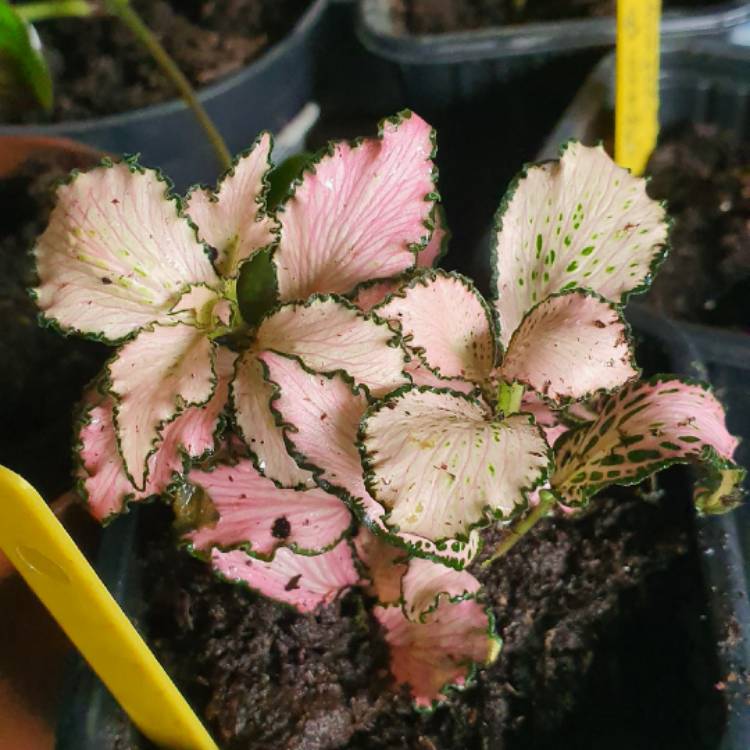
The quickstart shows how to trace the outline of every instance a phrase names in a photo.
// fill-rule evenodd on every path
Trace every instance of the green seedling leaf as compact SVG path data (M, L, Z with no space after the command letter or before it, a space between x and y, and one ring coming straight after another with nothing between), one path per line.
M275 265L273 261L273 251L269 248L257 252L242 265L237 283L237 298L242 317L248 325L254 326L258 324L264 315L270 311L277 303L279 299L277 278Z
M4 0L0 0L0 112L13 112L31 107L40 107L47 111L53 107L53 89L51 75L33 27L24 21L14 7Z

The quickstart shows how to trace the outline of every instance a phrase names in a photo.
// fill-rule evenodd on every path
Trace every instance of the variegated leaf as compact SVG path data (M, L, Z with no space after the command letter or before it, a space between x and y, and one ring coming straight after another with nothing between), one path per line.
M373 496L388 509L387 524L403 532L416 534L437 541L450 537L465 538L471 529L486 522L488 518L509 516L517 506L525 505L528 493L544 480L550 459L549 450L542 434L529 415L515 414L501 421L493 419L487 406L478 400L451 391L412 387L398 392L370 408L363 419L361 433L368 488Z
M165 322L170 309L188 285L202 283L214 286L219 281L204 248L186 219L180 215L164 181L154 171L142 169L130 162L122 162L78 175L58 190L57 203L46 230L39 238L34 250L40 284L36 291L38 304L43 314L64 329L116 341L153 322Z
M137 489L144 489L146 478L146 462L162 438L164 426L186 408L206 404L214 392L216 383L214 368L215 347L203 332L184 323L166 326L157 326L143 331L120 349L117 356L108 366L110 390L116 400L115 421L120 449L127 472Z
M275 259L278 269L279 289L283 300L303 300L315 292L348 293L364 280L395 276L415 264L414 251L423 248L430 239L431 218L435 197L432 129L418 116L408 112L383 122L379 139L366 139L354 145L335 143L315 165L305 171L301 182L280 209L281 239Z
M296 360L266 351L261 356L268 370L268 377L277 389L274 407L288 426L287 441L298 460L305 466L315 467L316 479L324 489L342 495L376 533L388 536L389 540L422 557L439 559L452 567L462 568L477 554L481 545L478 533L472 533L467 541L448 539L438 544L422 536L405 533L393 534L382 521L386 510L370 494L365 487L357 440L359 424L367 406L367 400L362 392L354 388L340 376L328 377L309 373Z
M409 684L415 703L420 707L428 707L447 698L446 689L451 686L463 687L471 675L475 664L491 664L499 654L501 643L493 631L493 624L485 611L476 601L468 600L453 603L444 598L435 610L426 615L423 623L411 622L398 607L378 607L373 611L384 630L390 653L391 670L397 684Z
M494 364L495 354L495 341L491 311L470 281L458 275L438 270L429 270L419 275L373 311L378 316L399 325L408 347L439 375L481 382L488 376Z
M346 589L358 583L359 575L354 565L350 545L343 539L335 548L320 555L310 556L298 554L287 548L278 549L273 559L269 562L252 558L241 550L223 552L215 548L211 554L212 566L216 572L229 581L243 584L265 596L290 605L301 612L311 612L320 606L330 603Z
M408 568L408 564L404 561L408 554L403 549L388 543L383 537L375 535L365 526L361 526L354 541L355 549L358 557L367 569L367 575L371 583L371 590L380 605L385 606L400 604L401 599L401 581Z
M651 275L663 256L668 229L664 208L646 195L645 180L631 176L626 170L616 165L600 146L589 148L577 142L569 142L560 161L531 165L511 187L498 213L495 247L497 308L502 342L506 344L528 311L551 294L573 288L587 288L614 302L620 302L628 293L647 289Z
M340 499L318 488L302 491L279 488L257 471L250 460L242 459L235 465L220 465L209 471L191 470L187 481L204 492L219 517L215 524L188 533L187 538L196 549L206 550L214 546L225 548L243 545L252 556L270 557L278 547L289 547L302 554L316 554L335 545L350 527L351 513Z
M694 496L698 507L706 512L719 512L734 507L739 499L738 484L744 473L731 460L738 441L726 429L724 413L720 403L707 387L662 376L630 384L606 400L596 421L571 430L555 444L557 467L550 484L563 503L568 505L581 504L598 491L611 484L635 484L660 469L675 463L702 462L710 480L699 485Z
M267 175L272 166L270 158L272 139L269 133L263 133L254 144L251 150L239 159L219 183L217 192L200 188L191 192L187 198L186 212L198 227L199 237L214 248L218 254L215 263L222 276L231 277L236 275L242 262L259 249L274 243L278 230L278 224L266 211Z
M629 329L619 309L590 292L573 291L548 297L529 311L511 338L499 372L499 377L508 382L518 381L529 386L554 402L590 397L598 391L609 391L622 385L639 374L629 340Z
M342 300L329 297L315 297L305 304L291 303L284 305L261 323L257 333L257 349L270 350L298 357L309 369L326 373L344 371L358 384L364 385L376 396L384 394L408 381L403 372L405 361L404 351L396 345L396 337L386 323L370 316L365 316L354 307Z
M409 561L408 570L401 580L404 612L408 619L425 623L428 614L437 608L442 600L456 601L473 597L480 589L480 582L466 571L457 571L429 560L416 558Z

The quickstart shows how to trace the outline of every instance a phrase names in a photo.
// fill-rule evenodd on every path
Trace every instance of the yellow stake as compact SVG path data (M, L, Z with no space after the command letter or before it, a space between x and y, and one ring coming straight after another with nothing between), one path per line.
M216 745L185 700L48 506L32 486L13 472L0 465L0 547L142 732L159 746L173 750L218 750Z
M615 113L615 159L621 166L629 168L636 175L641 175L656 144L658 131L659 75L659 28L661 8L661 0L617 0L616 90Z

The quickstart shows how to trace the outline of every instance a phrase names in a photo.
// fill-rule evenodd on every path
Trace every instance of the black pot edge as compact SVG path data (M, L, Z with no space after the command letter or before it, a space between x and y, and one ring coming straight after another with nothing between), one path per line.
M314 0L287 35L258 58L240 70L198 91L198 99L205 105L260 74L280 58L284 56L304 38L308 36L324 15L330 0ZM151 105L131 111L85 120L73 120L48 124L0 125L0 136L32 134L54 137L68 137L74 132L79 138L88 131L135 124L145 119L156 119L175 112L188 111L187 106L179 97L165 102Z
M617 28L614 18L596 18L541 22L452 33L427 35L413 35L395 30L389 11L390 0L359 0L357 32L363 44L372 52L395 62L406 65L454 64L490 60L500 62L528 56L552 56L562 53L613 45ZM661 31L662 39L700 35L714 36L722 34L750 19L750 3L731 0L717 6L688 11L668 11L663 15Z

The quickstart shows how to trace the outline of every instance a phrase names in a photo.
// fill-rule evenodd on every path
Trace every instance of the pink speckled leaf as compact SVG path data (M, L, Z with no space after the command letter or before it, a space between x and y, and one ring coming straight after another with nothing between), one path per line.
M258 466L263 474L285 487L305 488L313 485L311 473L299 467L290 455L284 442L284 431L276 424L276 419L270 407L270 403L273 396L273 388L265 381L262 363L255 350L247 350L240 358L237 364L236 374L232 384L232 403L234 408L236 424L242 438L258 459Z
M190 193L187 199L186 212L198 227L199 237L217 250L216 266L224 278L236 275L242 262L257 250L274 242L279 228L276 221L266 213L266 176L271 167L270 154L272 143L270 133L263 133L248 153L241 157L219 183L218 192L198 188Z
M400 326L408 347L439 375L481 382L488 376L494 364L495 344L491 311L469 280L457 275L438 270L428 270L419 275L392 297L373 310L375 314Z
M568 431L569 427L561 419L559 414L554 411L544 400L533 391L527 390L524 394L520 410L522 412L531 414L542 431L549 446L553 446L558 438L563 434Z
M219 517L215 524L189 533L188 538L196 549L205 550L213 546L226 547L248 545L247 551L257 556L269 557L281 546L291 547L295 551L306 554L318 553L335 545L350 527L351 513L340 499L318 488L302 491L278 488L272 481L262 476L247 458L234 465L219 465L211 471L192 470L188 477L190 483L200 488L206 493Z
M377 597L379 604L386 606L400 603L401 597L401 581L408 568L408 564L403 562L408 555L403 549L390 544L383 538L374 534L366 527L362 526L359 530L354 542L356 552L358 557L367 569L367 575L371 583L370 589L373 595Z
M499 371L500 377L508 382L520 381L555 402L589 397L597 391L609 391L622 385L639 374L634 364L634 357L629 341L629 329L618 308L589 292L577 291L551 296L530 310L512 336Z
M437 608L441 600L446 599L454 601L473 597L481 587L479 581L466 571L458 571L429 560L416 558L409 561L408 569L401 582L404 603L403 608L408 619L416 621L424 622L429 612Z
M724 413L720 403L707 387L662 376L629 384L606 400L597 419L568 432L555 444L556 470L551 479L552 488L566 505L580 504L609 484L634 484L661 469L674 463L701 462L708 478L698 486L693 498L701 512L723 512L735 506L739 499L738 485L744 474L731 460L738 441L726 429Z
M403 285L403 281L399 280L388 280L371 283L367 283L359 287L352 300L357 307L364 312L369 312L376 306L383 302L389 295L394 293Z
M434 149L432 129L416 114L406 113L384 122L379 139L366 139L354 146L344 143L333 144L327 154L310 170L305 172L301 183L280 209L281 239L275 258L278 270L279 291L283 300L302 300L316 292L348 293L365 280L394 276L415 265L414 250L422 248L428 243L435 195L432 155Z
M40 284L36 291L39 306L45 316L65 329L116 341L153 322L165 322L170 309L187 285L203 282L213 286L219 281L204 248L186 219L182 217L164 182L157 173L124 162L97 168L76 177L58 190L58 200L46 230L39 238L34 250Z
M297 554L288 548L281 548L276 551L273 560L269 562L253 558L241 550L225 552L215 549L210 553L214 570L229 581L244 584L263 595L290 605L302 612L312 612L319 606L330 603L344 590L358 583L359 575L354 565L351 549L346 540L342 540L338 545L328 552L312 556Z
M475 664L491 664L499 654L500 642L493 632L492 624L483 608L476 601L467 600L454 603L442 598L436 610L426 615L423 623L410 621L398 607L375 607L374 614L384 629L390 652L391 671L397 684L408 684L417 706L426 707L446 699L445 691L449 686L464 687Z
M411 378L414 385L430 386L436 388L448 388L461 393L468 394L475 390L477 386L470 381L459 378L444 378L437 375L420 362L419 358L414 358L405 366L405 371Z
M485 404L479 400L453 392L414 387L403 390L372 406L362 420L363 463L367 471L367 485L370 492L389 512L386 523L405 533L412 533L437 541L456 536L466 536L471 529L486 522L491 517L507 517L517 506L525 504L529 493L544 480L550 459L548 447L540 430L527 414L515 414L503 420L494 420Z
M216 384L214 368L215 347L202 331L181 323L168 326L158 326L143 331L119 350L118 355L109 365L110 391L116 399L115 420L120 448L127 472L137 489L145 489L147 459L156 449L163 435L163 427L187 407L205 405L214 393Z
M233 368L234 354L227 349L221 348L217 351L216 362L217 383L215 391L206 407L189 407L163 429L163 439L156 452L149 457L147 481L144 490L136 490L127 477L117 445L113 416L113 399L108 396L103 396L92 389L86 396L86 406L78 435L80 450L80 464L76 473L86 497L90 511L97 520L104 521L122 511L127 502L141 500L164 492L176 473L182 473L183 455L197 459L213 449L221 424L220 420L227 403L229 381Z
M496 244L497 307L502 342L506 345L528 311L551 294L573 288L587 288L614 302L620 302L629 292L646 289L654 268L662 257L668 230L664 207L646 195L645 180L634 177L613 162L600 145L591 149L576 142L569 142L559 162L548 162L530 167L511 188L498 217Z
M328 373L344 370L357 384L364 385L376 396L386 393L407 382L403 372L405 364L405 352L395 344L396 337L385 322L363 314L356 308L340 300L327 297L315 297L305 304L286 304L262 322L257 332L257 349L270 350L298 357L311 370Z
M434 227L432 235L426 247L420 251L417 257L417 268L429 268L434 267L447 251L447 245L449 237L449 233L445 226L445 220L442 208L439 204L435 209Z
M356 390L340 376L328 377L309 373L293 359L270 352L261 355L268 370L268 378L278 390L273 405L288 426L287 439L297 458L305 464L316 467L316 479L323 488L342 495L376 533L388 535L390 539L418 555L438 558L455 567L463 567L475 556L480 547L479 533L472 533L467 541L449 540L439 545L424 537L406 533L392 534L382 521L386 509L370 495L365 486L357 439L360 420L367 407L367 400L361 391Z

